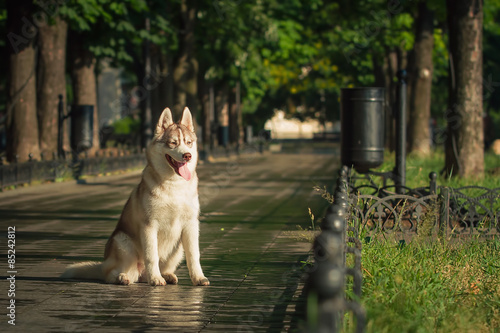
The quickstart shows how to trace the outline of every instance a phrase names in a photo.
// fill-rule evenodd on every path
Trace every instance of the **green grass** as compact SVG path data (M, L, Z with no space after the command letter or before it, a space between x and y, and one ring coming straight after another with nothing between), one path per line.
M403 246L397 241L375 239L363 246L362 254L363 286L362 303L367 311L368 318L366 332L498 332L500 325L500 240L473 240L451 243L442 243L435 241L423 241L418 238ZM346 326L353 322L347 314ZM352 331L352 325L345 330Z

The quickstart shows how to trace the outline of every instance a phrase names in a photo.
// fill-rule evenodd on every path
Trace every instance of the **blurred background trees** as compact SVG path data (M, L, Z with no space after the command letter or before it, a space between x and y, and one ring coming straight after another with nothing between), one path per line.
M62 94L66 105L94 104L94 149L106 145L105 139L114 133L116 138L129 134L127 144L145 144L151 135L151 127L165 106L171 107L178 117L186 104L196 116L203 148L217 143L216 130L227 128L227 144L237 145L244 141L246 126L251 126L256 136L276 110L284 110L288 116L301 120L316 119L322 123L339 120L339 90L345 87L382 86L386 88L386 145L391 150L394 145L394 118L392 114L396 91L396 73L402 69L408 70L408 147L410 153L429 154L433 148L443 146L465 128L451 129L457 118L466 119L466 115L475 112L476 146L489 145L500 131L500 96L494 93L500 86L499 52L500 28L498 21L500 0L476 1L337 0L248 1L140 0L8 0L0 5L0 27L5 37L0 43L2 58L0 76L0 148L11 162L17 154L22 162L30 152L36 158L53 153L57 143L57 95ZM483 64L471 84L482 88L481 99L471 111L450 87L451 82L457 83L460 63L449 57L464 38L459 18L468 7L477 12L482 21L473 29L483 32L476 51ZM465 162L456 158L469 154L455 147L446 163L448 171L462 169ZM460 114L453 104L464 105ZM481 119L489 124L482 131Z

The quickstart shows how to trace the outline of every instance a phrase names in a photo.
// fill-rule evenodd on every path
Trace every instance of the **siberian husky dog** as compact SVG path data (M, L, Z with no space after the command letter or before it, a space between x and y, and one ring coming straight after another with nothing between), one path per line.
M175 271L185 252L187 265L192 283L196 285L209 285L209 281L204 275L200 264L199 241L199 217L198 180L196 172L197 156L197 147L192 115L186 106L179 123L174 123L170 109L166 108L161 114L152 140L146 149L147 163L138 186L134 189L123 210L117 226L106 244L103 262L87 262L75 264L68 267L60 278L93 279L102 280L106 282L127 285L136 282L147 282L151 285L177 284L178 280Z

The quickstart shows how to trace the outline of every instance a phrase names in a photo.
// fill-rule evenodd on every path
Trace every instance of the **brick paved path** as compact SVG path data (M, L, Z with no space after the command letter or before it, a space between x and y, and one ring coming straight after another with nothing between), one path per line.
M287 230L296 230L296 225L309 226L308 206L320 217L327 203L312 190L314 185L332 185L338 158L331 155L293 154L267 154L250 156L199 166L200 190L202 209L200 241L202 266L211 283L210 287L192 287L184 264L178 269L179 284L162 287L151 287L143 283L130 286L109 285L96 282L62 281L57 278L66 265L75 262L102 259L105 244L116 223L122 208L131 190L139 181L140 172L90 179L87 184L64 183L42 185L0 193L1 270L0 303L3 310L0 331L75 332L161 331L184 332L274 332L289 331L301 324L302 282L301 262L309 257L310 243L292 238ZM16 227L15 326L8 325L9 288L7 259L8 245L6 241L9 225Z

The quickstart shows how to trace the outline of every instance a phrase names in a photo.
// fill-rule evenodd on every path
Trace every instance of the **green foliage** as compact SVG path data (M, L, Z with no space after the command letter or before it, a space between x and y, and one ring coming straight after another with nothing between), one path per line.
M145 15L149 12L149 8L144 0L128 0L120 2L109 0L68 0L58 10L58 14L69 22L70 29L84 35L87 46L97 58L105 57L113 59L116 63L125 62L131 62L134 58L129 54L130 44L137 41L138 37L154 39L159 42L159 40L152 37L148 34L144 34L144 21Z
M442 29L435 29L433 34L434 40L433 60L434 70L434 80L432 81L436 82L437 78L442 77L446 77L448 74L448 69L449 57L447 47L448 41L448 37L444 33Z
M113 133L119 135L128 135L139 132L141 123L139 119L131 116L126 117L116 121L112 124L113 129Z
M499 21L500 15L500 0L484 1L484 19L483 56L484 72L483 85L483 91L485 103L485 109L492 117L495 121L495 125L497 129L496 134L497 139L500 135L498 130L500 127L500 97L497 90L500 89L500 52L498 52L498 46L500 42L500 25Z
M5 23L7 19L7 10L4 8L0 8L0 23L2 26L3 29L5 24ZM2 43L5 43L4 39L3 41L2 39Z
M370 86L376 84L376 71L382 67L384 59L390 51L410 52L414 43L415 20L418 1L350 0L328 1L324 0L260 1L209 0L197 2L195 33L196 47L193 51L199 65L200 78L233 88L241 82L243 112L248 115L244 118L255 124L263 124L277 107L300 119L314 118L338 120L338 100L341 87ZM183 32L179 15L181 0L125 0L120 2L109 0L67 0L57 7L57 14L68 21L71 29L85 35L86 45L97 57L112 58L115 66L123 67L136 75L142 62L143 43L147 39L157 46L171 60L176 58L179 47L178 35ZM496 51L500 43L500 0L484 1L484 39L485 109L496 119L500 119L500 94L496 93L500 86L500 52ZM446 30L446 1L426 1L435 14L434 48L433 53L434 71L432 97L432 115L442 121L447 104L448 50ZM5 28L6 9L0 4L0 28ZM150 30L145 27L146 17L150 20ZM0 41L1 50L6 41Z
M234 88L237 81L241 83L243 114L254 114L261 104L262 99L269 87L269 73L264 64L264 59L261 53L267 40L273 38L272 23L267 9L268 3L253 0L251 1L221 1L205 2L201 4L198 13L199 20L196 25L197 53L201 73L205 80L213 82L217 86Z
M498 17L500 13L500 0L490 0L484 2L484 15L483 22L484 30L489 33L496 35L500 35L500 25L498 21Z
M338 120L338 98L341 88L353 86L372 86L375 82L374 62L381 63L388 49L397 48L407 51L413 47L414 41L412 7L406 4L394 5L382 0L367 0L355 4L350 1L341 1L334 3L323 1L299 1L287 2L285 6L271 1L267 11L272 21L270 38L265 41L261 53L263 63L269 75L269 83L268 90L261 106L269 110L280 108L300 119L314 118Z

